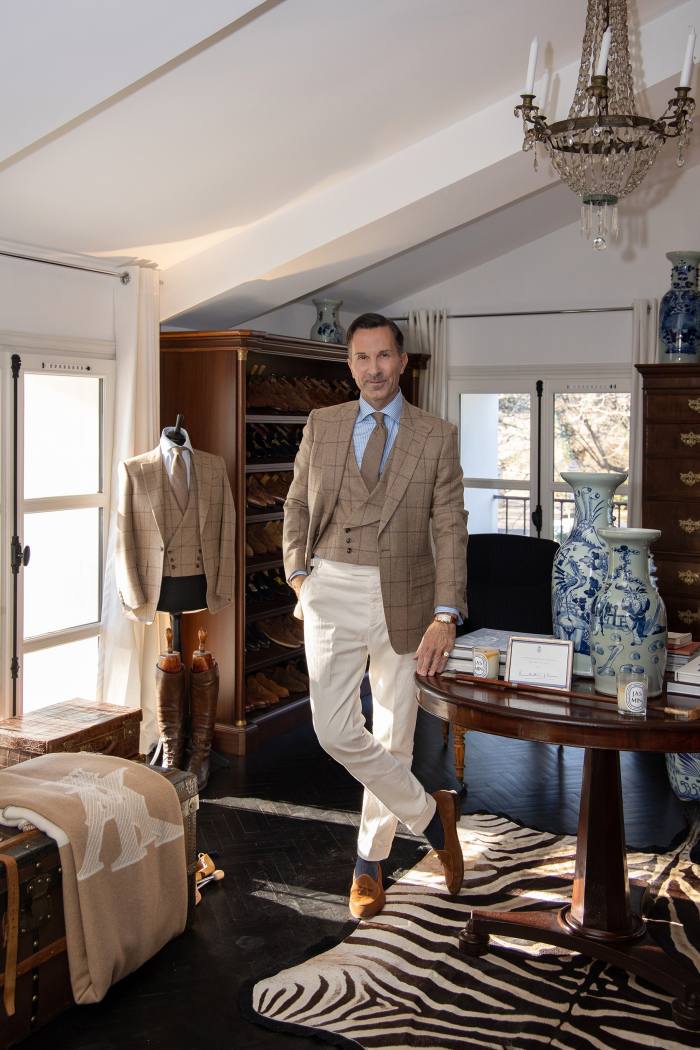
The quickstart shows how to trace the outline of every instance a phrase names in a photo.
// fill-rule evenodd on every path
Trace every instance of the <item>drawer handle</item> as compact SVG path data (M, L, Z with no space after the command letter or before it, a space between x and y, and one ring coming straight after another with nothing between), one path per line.
M693 432L689 432L680 434L680 439L683 444L690 447L694 447L696 444L700 443L700 434Z
M678 612L678 618L685 624L689 624L700 621L700 611L684 610Z
M687 472L681 472L679 475L681 481L687 486L692 487L700 481L700 473L696 473L692 471Z
M682 531L688 534L692 534L700 530L700 521L691 519L679 519L678 524Z
M700 413L700 398L694 399L688 399L688 406L691 410L695 412Z
M689 570L685 570L683 571L678 571L678 579L682 582L690 586L696 583L700 580L700 572Z

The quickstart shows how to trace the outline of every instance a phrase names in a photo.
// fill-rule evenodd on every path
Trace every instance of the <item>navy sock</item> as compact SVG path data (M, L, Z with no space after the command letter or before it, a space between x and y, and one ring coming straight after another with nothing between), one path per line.
M432 847L437 850L444 849L445 843L445 838L443 824L437 809L433 817L423 833Z
M358 856L355 867L354 876L358 877L363 874L367 875L376 880L378 880L379 862L373 861L368 861Z

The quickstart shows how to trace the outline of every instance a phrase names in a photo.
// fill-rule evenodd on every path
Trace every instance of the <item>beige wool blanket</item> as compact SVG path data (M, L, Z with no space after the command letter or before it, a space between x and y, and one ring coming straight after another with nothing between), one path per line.
M119 758L82 752L51 754L0 770L0 822L17 827L28 821L56 841L60 852L68 957L73 995L78 1004L94 1003L102 999L111 985L139 967L185 927L187 908L185 840L180 805L175 789L166 779L146 766Z

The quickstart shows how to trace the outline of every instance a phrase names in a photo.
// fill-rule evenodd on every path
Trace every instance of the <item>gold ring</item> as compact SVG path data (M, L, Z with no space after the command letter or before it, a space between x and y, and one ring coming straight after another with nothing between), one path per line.
M450 654L450 651L443 651L442 655L446 658L449 658Z

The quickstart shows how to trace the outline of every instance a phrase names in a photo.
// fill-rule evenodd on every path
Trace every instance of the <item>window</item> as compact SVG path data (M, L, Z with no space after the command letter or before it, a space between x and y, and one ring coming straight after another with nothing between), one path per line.
M112 363L106 361L70 360L22 355L18 426L19 444L20 540L31 549L29 564L21 571L18 619L20 646L19 710L28 712L56 702L77 697L95 700L98 662L106 520L109 505L108 448L111 435Z
M538 372L528 376L501 368L493 379L480 369L474 369L474 378L451 379L449 386L450 418L459 425L461 458L465 479L465 506L469 511L469 531L538 534L531 518L537 506L541 506L541 535L561 541L569 533L573 521L574 501L571 489L561 478L561 471L621 472L629 469L630 376L623 370L602 368L592 375ZM626 485L616 491L615 520L617 525L626 525Z

